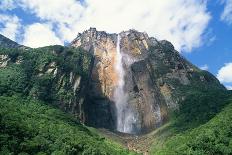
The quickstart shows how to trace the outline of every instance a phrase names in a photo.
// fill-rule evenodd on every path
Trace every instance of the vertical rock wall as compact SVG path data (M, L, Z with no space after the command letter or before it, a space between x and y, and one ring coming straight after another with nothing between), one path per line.
M198 80L200 85L206 85L212 81L215 85L220 86L220 83L210 75L210 81L199 79L208 79L200 77L201 70L197 68L183 58L174 48L172 44L167 41L158 41L154 38L150 38L146 33L142 33L134 30L128 30L119 34L121 38L120 43L120 49L122 56L122 61L125 74L124 79L125 83L124 90L128 97L127 102L128 106L133 112L136 120L133 124L133 133L142 133L147 132L164 124L168 119L170 110L171 111L178 108L179 101L184 99L184 95L178 94L176 93L181 86L191 86L191 82ZM76 39L70 45L74 47L82 47L88 52L92 53L94 57L94 62L91 75L89 89L87 93L85 103L85 110L87 124L97 127L103 127L115 130L116 128L116 121L115 104L113 96L118 80L118 76L114 66L116 62L116 54L117 34L109 34L103 31L98 31L94 28L90 28L90 29L78 35Z

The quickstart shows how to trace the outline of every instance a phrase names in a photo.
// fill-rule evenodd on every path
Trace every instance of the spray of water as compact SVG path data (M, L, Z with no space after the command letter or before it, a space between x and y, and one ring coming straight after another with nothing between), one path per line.
M160 108L159 104L156 104L154 107L154 113L156 120L157 123L156 124L157 127L161 126L162 122L161 112L161 108Z
M115 67L118 77L118 83L114 92L114 99L116 108L117 122L117 130L121 132L128 133L134 133L134 127L136 122L136 118L134 113L133 111L128 104L128 96L126 92L124 90L125 80L124 82L125 71L123 65L123 61L122 54L120 50L120 36L119 34L117 40L117 44L116 51L117 49L116 58L116 62Z

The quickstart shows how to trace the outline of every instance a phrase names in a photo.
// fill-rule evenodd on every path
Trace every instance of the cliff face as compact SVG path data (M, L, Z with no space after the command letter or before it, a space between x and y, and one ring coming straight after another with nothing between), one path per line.
M146 33L142 33L134 30L124 31L119 34L109 34L102 31L98 31L94 28L90 28L89 30L79 33L76 39L71 43L70 47L53 46L35 49L25 48L17 48L21 45L8 44L4 41L0 43L4 46L0 50L0 94L16 92L21 92L32 97L49 102L74 115L86 124L94 127L103 128L138 134L148 132L164 124L169 118L172 111L178 110L180 101L184 100L186 95L192 91L209 91L213 89L224 91L225 89L214 76L207 72L199 69L187 61L176 51L171 43L167 41L159 41L154 38L149 37ZM119 125L123 126L119 130Z
M211 85L217 89L225 89L220 84L217 79L213 77L210 73L200 70L185 60L174 48L172 44L167 41L158 41L154 38L150 38L146 33L142 33L134 30L130 30L120 33L120 51L122 54L122 61L125 72L124 81L125 81L124 90L127 96L127 108L132 109L134 122L132 125L135 133L147 132L165 123L168 119L170 111L178 109L178 104L180 100L184 100L185 95L181 91L189 87L189 90L196 85L207 87ZM113 95L118 83L118 76L115 68L117 59L116 54L117 34L107 34L106 32L98 31L94 28L90 28L90 29L78 35L76 39L70 45L74 47L81 47L94 56L94 63L91 74L89 91L84 105L86 106L87 114L87 123L99 127L104 127L114 129L117 119L117 106Z
M84 111L83 102L85 97L85 93L88 85L88 81L92 59L92 56L81 49L77 49L60 46L49 46L35 49L26 48L28 49L16 48L0 48L0 95L11 95L14 93L18 93L37 99L41 100L54 105L58 107L64 111L71 113L84 122Z

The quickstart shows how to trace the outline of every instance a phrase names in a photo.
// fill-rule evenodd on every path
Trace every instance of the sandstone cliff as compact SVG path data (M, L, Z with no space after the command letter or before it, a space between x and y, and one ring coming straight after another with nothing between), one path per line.
M154 38L149 37L146 33L142 33L134 30L120 32L120 47L123 58L123 66L125 70L125 85L124 89L128 96L128 108L132 109L136 118L136 122L134 125L135 132L139 133L149 131L161 125L167 121L171 111L178 109L178 104L180 100L184 100L184 94L180 91L189 87L189 90L197 84L199 88L207 86L218 89L224 89L224 87L220 84L216 78L206 71L202 71L187 61L176 51L171 43L167 41L159 41ZM113 97L113 93L117 84L118 77L115 70L117 34L109 34L105 32L98 31L94 28L90 28L90 29L78 35L76 39L70 45L74 47L80 47L94 56L94 63L90 77L90 84L88 94L85 103L87 114L87 122L91 125L115 129L115 122L117 118L114 110L116 106Z

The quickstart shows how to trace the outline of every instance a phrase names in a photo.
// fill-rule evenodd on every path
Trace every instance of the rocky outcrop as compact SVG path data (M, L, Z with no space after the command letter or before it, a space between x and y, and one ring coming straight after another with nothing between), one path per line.
M111 99L113 95L112 93L113 91L114 86L116 85L117 77L114 66L116 59L115 61L116 53L116 34L110 35L104 32L99 32L95 30L97 29L91 28L90 30L86 31L83 34L79 34L77 38L72 42L72 46L76 47L80 47L94 55L94 64L92 69L91 80L91 85L93 92L90 94L94 94L99 97L106 97Z
M104 32L99 32L92 28L83 33L78 35L76 39L72 42L72 46L77 47L82 47L86 51L94 55L94 60L93 65L91 71L89 87L89 91L87 93L85 103L86 123L98 127L104 127L114 129L115 127L114 121L113 102L112 103L113 95L113 90L116 85L117 79L116 71L114 67L116 54L116 34L111 35Z
M187 61L176 51L171 43L167 41L159 41L154 38L150 38L146 33L142 33L134 30L120 32L120 49L123 56L123 66L125 70L125 91L128 96L128 106L134 111L136 119L136 123L134 126L136 133L140 133L147 132L163 124L168 120L169 112L179 108L178 102L184 99L184 94L179 93L180 88L191 86L195 82L197 81L198 85L210 85L211 83L219 89L224 89L216 79L208 73L199 69ZM87 123L94 126L115 129L115 123L116 119L115 112L115 103L113 99L113 95L118 79L115 69L117 34L109 34L102 31L98 31L94 28L90 28L89 30L79 33L76 39L71 44L71 46L83 48L94 56L94 64L92 70L88 94L84 104L86 108L87 119ZM208 78L211 80L206 80Z
M10 60L8 56L9 55L0 55L0 69L2 67L6 67L8 63L9 59Z

